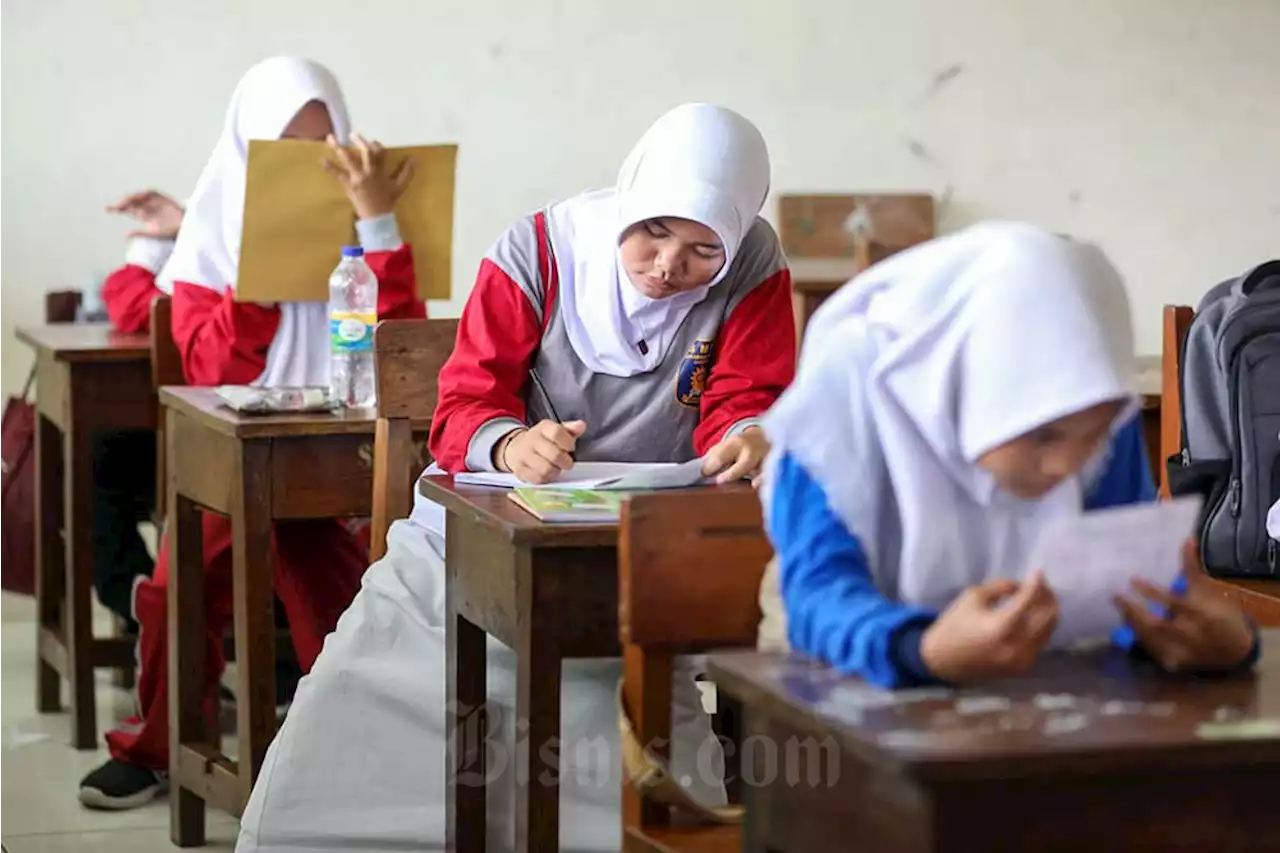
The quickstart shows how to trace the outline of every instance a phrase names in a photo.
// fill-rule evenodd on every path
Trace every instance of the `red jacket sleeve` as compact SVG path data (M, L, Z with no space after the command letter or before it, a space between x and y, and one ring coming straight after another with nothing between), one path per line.
M694 434L694 448L699 455L704 454L723 438L727 430L742 420L761 416L777 399L794 377L796 356L795 330L792 310L790 273L784 269L756 288L730 313L721 330L714 361L700 405L700 420Z
M416 297L416 282L411 246L405 244L392 251L372 252L366 253L365 259L378 280L378 319L425 319L427 305Z
M476 283L462 313L454 350L440 372L438 404L430 428L429 449L434 460L452 474L466 470L465 459L471 439L479 428L494 419L508 417L524 422L527 413L523 395L530 363L539 345L542 333L541 323L527 297L510 277L491 261L483 260Z
M111 324L119 331L126 334L145 334L149 329L151 303L161 292L155 286L156 275L142 266L128 264L118 269L108 276L102 288L102 295Z
M199 285L177 282L174 289L172 308L172 328L175 341L180 351L186 378L191 385L204 386L227 384L245 385L257 378L266 367L267 352L279 326L279 309L246 302L236 302L231 287L220 293Z

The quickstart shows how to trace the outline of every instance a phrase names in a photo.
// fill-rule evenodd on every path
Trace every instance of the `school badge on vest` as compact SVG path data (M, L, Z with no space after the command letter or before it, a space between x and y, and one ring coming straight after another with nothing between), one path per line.
M705 339L697 339L689 346L678 368L676 382L676 399L682 405L693 408L698 407L708 378L713 341Z

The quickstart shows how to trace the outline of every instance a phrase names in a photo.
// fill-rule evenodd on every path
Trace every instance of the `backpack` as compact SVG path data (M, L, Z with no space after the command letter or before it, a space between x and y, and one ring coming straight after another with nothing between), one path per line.
M1280 576L1280 542L1268 535L1266 517L1270 507L1280 499L1280 260L1266 262L1243 275L1215 286L1204 296L1184 337L1179 367L1182 433L1180 454L1168 459L1170 491L1175 495L1194 493L1206 498L1199 525L1200 550L1206 569L1215 576Z
M3 414L3 435L0 447L3 456L2 521L0 525L1 577L3 590L28 595L35 593L35 490L34 486L35 466L34 448L36 413L28 398L34 374L33 369L20 396L11 397L5 403Z

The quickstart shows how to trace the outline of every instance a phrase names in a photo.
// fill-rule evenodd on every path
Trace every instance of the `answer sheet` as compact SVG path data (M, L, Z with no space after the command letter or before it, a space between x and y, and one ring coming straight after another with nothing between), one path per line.
M569 488L589 490L612 490L641 491L689 487L707 482L701 473L702 459L696 459L683 463L635 463L579 462L557 480L540 486L522 482L515 475L505 473L471 472L456 474L453 481L458 484L477 485L507 488Z
M1060 620L1050 645L1061 647L1086 638L1105 637L1122 624L1122 616L1111 598L1118 592L1136 596L1131 587L1132 578L1141 578L1158 587L1168 590L1182 572L1182 547L1192 534L1202 501L1196 496L1169 501L1092 511L1064 519L1045 529L1032 555L1031 567L1040 569L1059 600Z

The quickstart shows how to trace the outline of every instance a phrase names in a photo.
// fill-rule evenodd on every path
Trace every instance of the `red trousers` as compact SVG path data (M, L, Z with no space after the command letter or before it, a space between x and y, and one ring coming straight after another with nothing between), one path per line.
M337 521L278 522L273 526L272 553L276 592L284 606L298 661L304 672L310 671L326 637L355 596L367 564L367 553L343 524ZM163 538L153 577L140 583L134 602L139 629L138 717L132 718L105 736L112 757L155 770L169 770L169 730L167 629L168 537ZM206 575L206 690L212 704L224 665L222 637L233 617L232 572L232 529L228 518L207 512L203 517L203 546Z

